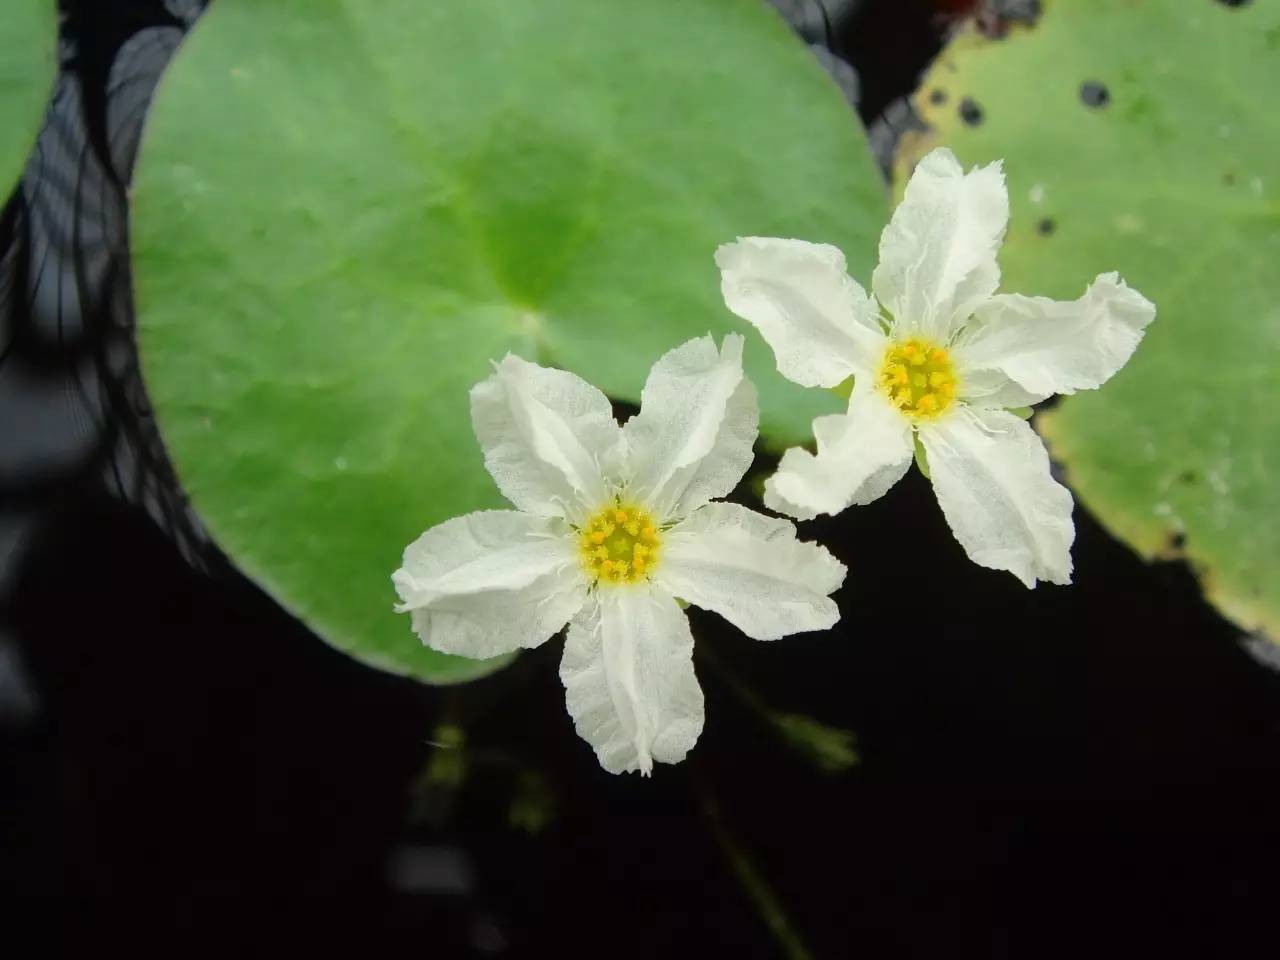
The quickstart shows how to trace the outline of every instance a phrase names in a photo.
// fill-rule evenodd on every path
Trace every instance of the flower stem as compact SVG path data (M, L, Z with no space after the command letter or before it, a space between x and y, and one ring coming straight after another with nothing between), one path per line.
M813 956L787 914L780 899L745 849L736 841L721 819L718 803L703 779L695 774L693 780L701 814L731 870L788 960L813 960Z
M715 671L719 678L734 696L756 715L783 744L807 760L824 773L833 774L843 773L861 762L857 750L857 739L854 731L829 726L807 715L783 712L771 707L703 642L695 645L695 651L701 660Z

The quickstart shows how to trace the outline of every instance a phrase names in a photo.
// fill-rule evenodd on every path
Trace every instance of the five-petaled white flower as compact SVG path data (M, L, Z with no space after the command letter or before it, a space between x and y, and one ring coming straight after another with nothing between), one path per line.
M1046 449L1028 424L1008 409L1028 406L1052 396L1100 386L1129 360L1156 308L1112 273L1100 275L1074 303L996 293L1000 275L995 256L1008 220L1008 196L999 162L965 173L950 150L937 149L920 161L883 236L871 285L879 307L847 273L844 255L832 246L785 239L743 238L716 251L728 308L753 324L773 348L780 373L802 386L834 387L854 377L847 413L815 419L816 456L802 448L789 449L766 486L765 504L800 519L876 500L905 474L919 439L939 503L958 540L974 563L1011 572L1030 587L1039 579L1069 583L1073 534L1071 494L1051 478Z
M509 354L471 394L472 420L490 474L518 511L481 511L433 526L407 548L393 581L417 634L431 649L481 659L540 645L569 623L560 674L577 732L592 745L605 770L650 772L653 761L676 763L691 749L703 726L703 696L693 669L690 625L676 598L718 613L751 637L764 640L831 627L840 617L831 595L843 581L846 568L822 547L797 540L793 524L726 502L712 502L732 491L751 463L758 422L755 391L741 367L742 337L730 334L719 351L710 336L689 341L661 358L647 376L640 413L619 427L605 395L572 373L542 367Z

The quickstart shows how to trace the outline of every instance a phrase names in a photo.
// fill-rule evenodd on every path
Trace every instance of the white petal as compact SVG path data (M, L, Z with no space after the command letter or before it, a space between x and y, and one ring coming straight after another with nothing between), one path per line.
M1049 394L1032 392L1017 384L1001 371L989 369L979 370L965 369L959 372L958 386L960 399L972 406L1003 409L1035 406L1047 398Z
M483 511L452 519L428 530L405 549L402 567L391 576L401 600L397 612L412 612L413 629L427 646L442 652L482 659L524 648L536 647L553 635L582 607L588 589L569 526L561 519L536 517L511 511Z
M611 773L638 770L647 776L654 762L678 763L695 743L704 725L703 696L692 665L693 640L687 618L670 594L657 585L645 584L601 588L583 612L570 623L560 670L568 709L579 735L592 745L602 766Z
M494 374L471 390L472 425L485 455L486 466L504 495L523 511L540 515L578 517L598 507L610 494L602 475L601 463L615 452L621 437L609 400L597 389L569 372L542 367L509 354L496 368Z
M728 494L749 468L758 428L758 411L754 386L743 375L741 363L743 337L729 334L718 351L711 336L694 339L667 353L652 367L642 393L642 409L624 428L633 474L628 493L643 503L661 520L683 516L708 500Z
M846 568L821 545L797 541L795 527L790 521L768 517L733 503L716 502L705 505L666 533L655 578L675 595L701 608L716 612L754 639L771 640L795 633L828 629L839 620L839 609L830 596L844 580Z
M802 386L834 387L854 373L871 371L884 353L886 340L878 324L878 306L847 273L845 257L837 247L797 240L750 237L719 247L714 258L721 271L723 296L729 309L755 326L774 351L780 374Z
M998 295L979 307L954 354L964 380L967 371L998 372L1031 393L1046 396L1056 393L1065 394L1098 387L1116 373L1130 357L1143 337L1144 328L1155 318L1155 305L1123 282L1115 272L1099 276L1080 299L1066 303L1041 297Z
M943 342L998 286L1000 273L995 257L1008 222L1008 198L999 161L965 174L952 152L940 147L921 160L911 177L902 200L882 234L879 249L880 262L873 275L873 289L877 298L895 317L895 333L919 335Z
M913 458L913 445L910 421L876 389L858 386L852 395L847 413L820 417L813 422L817 456L802 448L787 449L775 474L766 481L764 502L770 509L801 519L810 519L819 514L836 514L853 504L865 504L879 498L905 474Z
M1072 566L1070 547L1074 537L1071 494L1051 477L1047 451L1028 423L1010 413L998 410L978 410L962 407L953 415L920 425L919 433L927 454L931 481L950 527L972 561L982 566L1010 571L1030 588L1040 579L1056 583L1069 583Z

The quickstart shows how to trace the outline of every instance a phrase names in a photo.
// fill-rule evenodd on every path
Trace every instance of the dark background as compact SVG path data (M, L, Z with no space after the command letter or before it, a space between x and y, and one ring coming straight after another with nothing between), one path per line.
M605 774L565 714L556 640L501 674L464 688L432 689L366 669L319 642L228 567L187 509L156 438L132 352L124 199L142 114L159 71L202 5L192 0L66 2L59 82L36 154L0 221L0 893L6 921L37 920L49 944L136 944L158 935L177 956L244 923L282 928L295 944L338 925L359 927L362 944L409 955L800 956L869 957L1133 955L1228 956L1270 947L1280 833L1280 659L1210 610L1183 563L1145 564L1077 507L1076 585L1026 591L1011 577L972 566L949 534L926 481L914 472L876 506L807 527L851 567L836 632L759 644L692 610L709 722L689 761L643 778ZM902 99L970 3L777 1L853 100L882 158L911 116ZM828 774L783 741L743 688L769 706L857 732L860 765ZM1036 3L999 2L975 11L993 36L1035 13ZM466 734L461 750L432 747L454 727Z

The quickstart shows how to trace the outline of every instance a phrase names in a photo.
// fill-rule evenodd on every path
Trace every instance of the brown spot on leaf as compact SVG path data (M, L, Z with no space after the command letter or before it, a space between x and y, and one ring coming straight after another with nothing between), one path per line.
M1080 90L1080 97L1083 103L1088 106L1098 108L1107 106L1110 101L1109 91L1104 84L1093 81L1083 83Z

